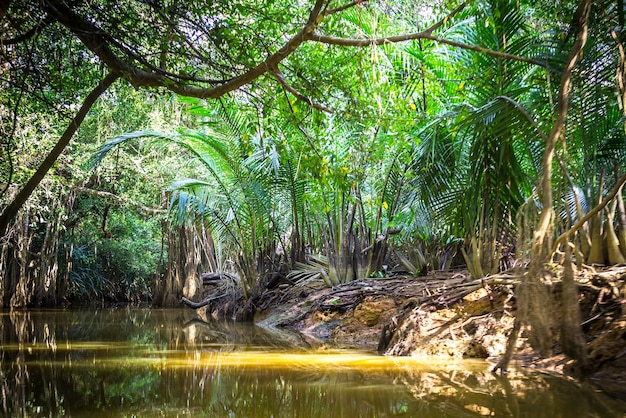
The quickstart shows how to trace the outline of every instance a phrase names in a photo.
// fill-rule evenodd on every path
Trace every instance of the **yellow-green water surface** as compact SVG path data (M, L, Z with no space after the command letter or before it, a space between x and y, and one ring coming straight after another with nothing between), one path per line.
M266 330L252 325L227 322L207 323L195 320L191 310L124 309L15 312L0 314L0 413L4 416L48 417L53 416L92 417L394 417L624 417L624 404L603 394L594 388L544 374L515 372L505 377L490 374L488 363L480 361L449 362L383 357L365 349L344 349L311 343L296 333Z

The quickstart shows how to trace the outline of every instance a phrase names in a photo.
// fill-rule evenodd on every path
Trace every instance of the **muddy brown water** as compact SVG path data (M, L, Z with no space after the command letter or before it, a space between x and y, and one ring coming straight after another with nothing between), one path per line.
M326 344L312 344L296 333L265 329L254 325L223 322L208 323L197 320L191 310L124 309L5 312L0 315L0 412L1 416L48 417L60 416L83 417L372 417L623 417L626 409L622 401L608 397L596 388L546 374L515 371L504 377L490 374L488 362L478 361L447 362L403 357L381 357L366 348L341 348Z

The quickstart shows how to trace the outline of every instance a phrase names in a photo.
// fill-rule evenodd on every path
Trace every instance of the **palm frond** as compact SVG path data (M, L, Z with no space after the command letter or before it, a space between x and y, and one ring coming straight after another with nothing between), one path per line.
M89 169L92 169L99 165L109 152L118 146L128 141L137 139L150 138L168 140L171 138L171 134L158 132L150 130L143 130L124 134L117 137L109 141L100 147L91 157L88 162Z

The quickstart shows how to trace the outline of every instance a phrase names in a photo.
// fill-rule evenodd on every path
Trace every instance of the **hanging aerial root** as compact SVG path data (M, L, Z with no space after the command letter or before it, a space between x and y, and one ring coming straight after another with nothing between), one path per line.
M588 360L586 344L586 340L581 327L581 316L579 302L579 294L578 287L575 281L573 265L572 264L572 245L566 245L565 250L562 285L562 311L560 331L560 341L562 350L567 356L576 361L579 373L585 373L588 369Z

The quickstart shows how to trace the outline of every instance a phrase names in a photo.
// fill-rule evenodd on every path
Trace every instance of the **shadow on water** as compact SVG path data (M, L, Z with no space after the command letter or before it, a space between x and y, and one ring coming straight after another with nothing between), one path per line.
M101 310L12 312L0 314L0 413L4 416L107 416L314 417L471 417L484 416L529 417L623 417L625 406L591 388L562 379L536 373L515 373L505 377L493 376L484 362L439 363L419 361L414 359L381 357L364 351L312 348L297 334L229 322L206 323L196 319L193 310L110 309Z

